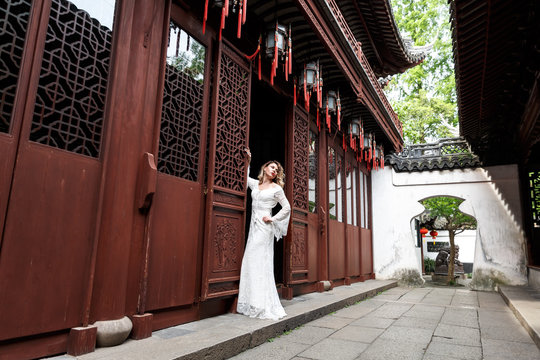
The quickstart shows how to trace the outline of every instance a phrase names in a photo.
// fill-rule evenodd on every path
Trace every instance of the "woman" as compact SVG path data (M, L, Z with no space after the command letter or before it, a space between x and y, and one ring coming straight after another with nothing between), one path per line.
M257 180L248 177L248 185L252 192L252 213L247 243L242 263L237 310L237 312L255 318L278 320L286 315L278 296L274 280L273 265L273 240L275 236L278 240L287 233L291 208L285 196L283 189L283 167L276 161L269 161L262 166ZM272 210L278 202L283 208L273 217ZM248 159L248 165L251 158L251 152L247 148L245 149Z

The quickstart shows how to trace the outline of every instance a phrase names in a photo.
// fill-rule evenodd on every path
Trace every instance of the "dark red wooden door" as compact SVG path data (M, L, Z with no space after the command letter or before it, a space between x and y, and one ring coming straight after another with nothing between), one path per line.
M292 119L289 123L288 150L288 171L292 175L287 183L287 196L291 204L292 211L288 235L285 240L285 282L287 286L305 283L308 281L308 182L309 163L308 161L309 149L309 126L307 113L299 107L294 106Z
M221 43L217 56L217 73L213 97L213 111L210 129L208 172L208 192L206 204L206 215L203 272L201 296L204 299L236 294L238 290L240 271L245 239L246 183L247 179L244 150L248 143L249 125L249 101L251 74L249 63L225 43Z
M22 58L19 74L15 69L10 77L18 77L7 92L14 100L13 111L9 114L10 103L6 104L2 97L2 114L11 121L0 136L0 151L2 155L0 189L0 216L4 224L0 253L0 319L0 340L26 336L80 326L88 289L89 273L92 255L101 170L102 134L112 32L92 20L86 12L78 10L70 2L50 1L33 1L33 11L28 0L2 8L7 22L16 29L14 48ZM18 61L2 52L2 63ZM72 34L68 42L65 36L66 32ZM72 32L79 27L86 31ZM28 34L25 40L20 34Z
M157 182L150 215L148 219L149 235L148 285L144 309L148 311L196 303L198 299L200 261L203 236L204 200L204 174L210 79L210 37L202 35L196 26L182 23L183 13L174 5L171 13L172 19L169 27L168 56L165 68L163 102L160 122L159 145L157 160ZM192 55L201 66L196 68L187 66L178 66L178 59Z

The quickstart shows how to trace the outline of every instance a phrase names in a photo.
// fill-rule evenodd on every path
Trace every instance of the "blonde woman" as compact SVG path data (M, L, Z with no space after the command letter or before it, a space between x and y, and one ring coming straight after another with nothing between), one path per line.
M278 240L287 233L291 209L283 190L284 180L283 168L278 161L269 161L262 166L257 180L248 177L248 186L252 192L252 212L247 242L242 262L237 311L245 315L256 318L278 320L286 315L279 299L274 279L273 259L274 253L273 241L275 236ZM279 203L282 208L276 215L272 216L272 210ZM248 166L251 159L250 149L245 148Z

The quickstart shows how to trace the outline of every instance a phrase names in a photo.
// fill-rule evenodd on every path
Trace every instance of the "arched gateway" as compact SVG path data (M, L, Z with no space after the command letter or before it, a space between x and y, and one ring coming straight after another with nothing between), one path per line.
M462 212L472 215L477 219L477 230L472 287L478 289L488 289L500 284L522 285L527 283L525 238L523 233L517 165L482 167L477 157L470 152L464 139L444 139L435 144L409 146L402 153L390 155L388 161L392 166L373 174L373 244L374 270L377 278L381 279L388 278L413 279L421 274L416 246L415 234L411 232L411 220L424 210L419 201L433 196L447 196L465 199L459 208Z

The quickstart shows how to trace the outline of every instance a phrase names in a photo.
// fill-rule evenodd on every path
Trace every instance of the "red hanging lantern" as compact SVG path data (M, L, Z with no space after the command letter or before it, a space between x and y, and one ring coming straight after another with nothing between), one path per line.
M303 89L304 107L308 113L309 111L309 104L312 92L315 92L317 95L317 104L319 101L319 83L323 84L322 83L319 78L320 71L319 70L319 64L318 60L305 64L302 75L300 76L299 83L301 89Z
M266 56L272 59L272 64L270 81L273 86L273 80L277 73L277 70L280 57L284 64L284 68L286 79L288 81L288 75L292 73L292 42L291 35L292 33L291 26L287 26L280 24L276 20L275 26L267 32L265 46L266 44Z
M429 233L432 238L432 239L436 239L436 238L438 234L439 233L435 230L433 230Z
M247 11L247 0L240 1L236 0L235 1L223 0L214 0L214 6L222 8L220 19L219 35L218 39L221 40L222 36L222 31L225 26L225 20L228 16L231 11L238 14L237 27L237 37L240 38L241 36L241 26L245 24ZM208 13L209 1L205 0L203 19L203 27L202 29L204 35L206 27L206 22L208 19Z
M426 237L426 235L428 232L429 231L425 228L421 228L419 231L422 236L422 237Z

